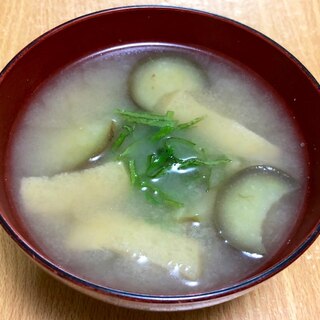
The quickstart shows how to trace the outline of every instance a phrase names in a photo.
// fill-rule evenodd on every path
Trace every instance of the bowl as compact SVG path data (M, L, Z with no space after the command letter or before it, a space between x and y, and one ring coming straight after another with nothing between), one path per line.
M13 58L0 74L0 198L0 222L10 236L31 259L50 274L75 289L107 302L126 307L149 310L178 311L206 307L227 301L242 295L276 274L292 263L314 242L320 231L320 157L320 133L318 126L320 99L320 89L318 83L299 61L283 48L260 33L237 22L216 15L190 9L156 6L140 6L118 8L97 12L72 20L49 31L32 42ZM15 121L26 102L37 88L54 74L63 68L80 59L113 47L130 45L138 43L162 43L186 46L214 53L241 64L254 72L267 82L283 100L302 135L308 160L308 186L299 221L290 238L274 257L252 276L222 289L185 295L151 295L119 290L94 284L64 270L35 242L31 233L13 206L8 189L8 178L7 173L10 167L7 152L11 132Z

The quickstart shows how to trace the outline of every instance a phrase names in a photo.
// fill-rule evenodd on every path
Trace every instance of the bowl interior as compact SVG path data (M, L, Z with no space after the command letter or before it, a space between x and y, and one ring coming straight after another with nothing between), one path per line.
M262 272L291 255L310 237L314 239L317 225L319 229L320 195L320 132L318 128L320 97L318 84L306 70L288 53L273 42L251 29L224 18L196 11L160 7L154 8L145 7L143 8L119 9L101 12L74 20L51 31L33 42L13 59L0 75L0 139L0 210L4 226L11 236L22 243L23 248L32 247L29 253L33 256L34 250L43 257L49 258L33 240L11 205L6 190L6 164L6 151L10 136L11 129L18 114L37 87L62 68L82 58L116 46L148 42L178 44L220 54L247 67L257 74L273 87L276 92L284 101L300 132L308 154L308 164L310 176L306 200L303 209L299 226L289 241L275 257L263 268ZM307 247L306 245L299 254Z

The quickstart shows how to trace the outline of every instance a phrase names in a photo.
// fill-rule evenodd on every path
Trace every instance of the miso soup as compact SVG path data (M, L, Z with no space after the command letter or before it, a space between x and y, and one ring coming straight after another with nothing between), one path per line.
M201 292L222 288L247 278L276 254L289 238L297 220L305 192L305 171L301 140L285 105L270 86L249 70L225 58L186 47L150 44L117 48L83 59L62 70L44 83L33 95L15 126L11 151L11 194L18 211L32 233L34 239L48 256L62 268L81 278L102 286L135 292L154 294L180 294Z

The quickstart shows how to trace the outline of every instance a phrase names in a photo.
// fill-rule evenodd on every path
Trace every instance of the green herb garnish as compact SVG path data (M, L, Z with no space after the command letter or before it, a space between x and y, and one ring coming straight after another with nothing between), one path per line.
M130 178L132 185L136 185L139 179L139 176L136 170L135 160L134 159L130 159L128 162L128 166L130 175Z
M180 137L175 135L181 130L186 130L195 125L203 119L203 117L199 117L185 123L179 123L174 118L174 113L170 110L164 115L155 114L144 112L137 112L122 110L117 110L117 113L125 122L122 128L114 142L112 148L119 160L124 162L127 166L130 178L131 184L143 193L149 202L159 205L163 205L175 208L181 208L184 204L180 199L182 194L177 190L170 190L170 186L166 182L171 173L178 178L178 174L186 178L186 183L208 183L209 178L212 170L216 168L220 169L232 160L223 156L212 158L208 157L205 150L192 141Z
M114 142L112 146L112 150L117 150L123 143L128 136L133 133L135 126L129 125L124 125L121 132L120 133L118 137Z
M164 127L176 127L177 123L177 121L173 119L173 111L169 111L165 114L167 115L162 115L152 114L144 112L132 112L124 110L117 110L117 112L122 118L130 123L147 125L150 126L163 128Z
M166 127L163 127L153 135L151 139L154 141L159 141L160 139L165 137L172 133L176 128L177 127L164 126Z
M193 126L205 118L203 117L198 117L186 123L179 124L177 127L179 129L186 129L192 126Z
M179 202L172 199L165 193L148 181L148 178L146 178L141 175L139 176L137 173L137 169L135 164L135 160L131 159L128 162L129 173L130 175L131 184L137 187L143 192L145 193L147 199L151 202L157 204L162 204L164 203L174 207L178 208L183 206L183 204Z
M193 158L189 159L186 159L179 163L181 165L178 167L178 171L180 169L186 169L199 166L210 166L208 167L216 166L224 164L231 162L231 160L229 159L219 159L215 160L207 161L197 158Z

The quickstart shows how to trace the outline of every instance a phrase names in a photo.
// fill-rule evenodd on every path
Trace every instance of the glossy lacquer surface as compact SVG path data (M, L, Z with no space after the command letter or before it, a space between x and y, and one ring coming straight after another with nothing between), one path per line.
M170 315L161 315L118 309L83 296L53 280L36 268L14 247L5 233L1 229L0 248L0 269L3 276L0 282L0 303L1 317L5 319L84 319L97 318L120 319L167 318L205 319L209 318L222 319L279 319L284 317L291 319L316 319L319 312L317 302L319 279L319 244L315 243L311 249L289 268L245 297L223 305L200 311ZM38 55L31 56L8 85L5 96L1 95L3 105L18 107L26 97L23 93L37 86L48 73L77 58L77 51L80 56L100 49L107 45L117 45L131 40L142 41L153 40L195 45L207 48L213 46L224 53L249 65L275 86L299 118L303 119L302 129L311 148L313 166L318 162L317 144L319 140L317 125L319 121L319 111L314 103L318 97L311 88L309 79L299 80L299 91L295 86L295 75L302 71L286 62L286 58L282 55L277 54L277 48L262 45L257 36L249 37L241 28L229 24L228 30L209 33L207 22L198 23L182 14L177 14L165 30L158 26L170 20L170 15L157 14L152 17L154 23L150 29L139 28L139 22L147 17L142 14L134 19L126 19L120 27L115 17L111 25L100 24L103 32L108 35L108 40L102 39L97 35L83 30L81 38L74 38L71 33L66 45L57 35L55 45L43 46ZM319 80L319 73L319 27L316 16L319 11L319 2L315 1L303 5L298 1L280 1L276 3L261 1L257 6L254 1L216 1L214 9L211 2L169 1L165 4L176 4L203 9L237 19L252 26L278 41L298 57ZM103 8L100 2L61 2L54 4L48 1L34 1L28 2L2 1L0 5L0 24L1 68L11 59L13 55L31 40L51 27L78 15ZM313 197L314 208L299 231L295 241L299 244L319 215L317 198ZM1 124L1 135L0 144L5 142L6 126L14 116L12 109L1 107L1 118L7 117L7 121ZM134 4L129 1L106 1L104 7L126 4ZM223 19L216 19L214 30L222 30L225 23ZM206 31L200 37L193 25L202 26ZM9 215L5 217L19 231L23 231ZM44 64L45 68L38 64L40 57L48 60L51 64ZM259 54L255 54L256 45L260 45ZM33 73L27 80L24 75ZM314 193L317 186L311 185ZM154 34L159 34L158 38L154 40ZM20 94L15 93L18 87Z

